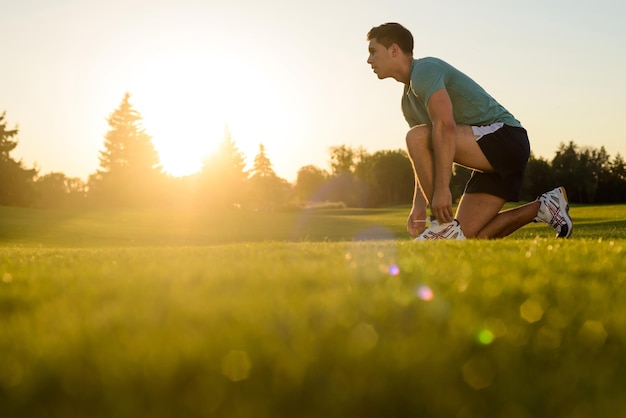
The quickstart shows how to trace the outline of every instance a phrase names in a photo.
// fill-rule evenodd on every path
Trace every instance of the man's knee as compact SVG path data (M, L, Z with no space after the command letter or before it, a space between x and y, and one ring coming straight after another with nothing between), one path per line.
M421 125L413 127L409 130L406 136L406 143L408 148L411 149L418 147L421 148L431 148L431 127L427 125Z

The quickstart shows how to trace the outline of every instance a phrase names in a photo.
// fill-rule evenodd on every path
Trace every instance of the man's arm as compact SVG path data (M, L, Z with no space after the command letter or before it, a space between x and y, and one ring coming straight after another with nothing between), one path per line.
M432 142L434 158L434 188L431 202L431 211L440 223L445 222L452 222L454 218L452 207L452 197L450 189L450 184L456 147L456 125L453 114L453 107L449 95L445 89L441 89L432 94L428 102L427 108L432 124Z
M407 230L410 235L415 238L426 229L427 205L427 202L423 195L423 193L418 180L417 174L415 174L415 186L413 204L407 223Z

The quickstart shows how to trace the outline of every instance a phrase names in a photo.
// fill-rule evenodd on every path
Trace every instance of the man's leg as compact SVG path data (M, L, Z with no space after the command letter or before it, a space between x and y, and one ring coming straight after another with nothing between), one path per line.
M505 211L500 212L505 202L503 198L485 193L471 193L463 195L455 216L467 238L501 238L507 236L533 221L537 217L555 229L559 238L569 238L572 230L572 221L568 214L567 198L563 188L557 188L542 195L542 201L536 201ZM414 167L416 179L416 194L422 191L428 203L432 200L434 185L434 160L431 135L432 126L422 125L411 128L406 139L408 152ZM487 159L477 142L478 137L474 135L472 128L466 125L457 125L456 150L454 162L479 172L493 172L494 168Z
M505 203L505 199L495 196L483 193L471 193L463 195L457 210L456 217L459 221L462 229L467 238L502 238L507 236L533 221L539 211L540 203L539 201L532 202L515 208L500 212Z
M457 210L456 217L460 224L464 234L468 238L498 238L506 236L532 221L537 215L539 208L539 202L534 202L506 211L500 212L506 201L500 197L484 193L471 193L463 196ZM418 191L417 181L429 203L432 198L434 179L434 162L431 134L431 126L423 125L411 128L406 139L408 152L414 167L416 178L416 194ZM494 172L493 168L482 151L470 126L464 125L457 125L457 138L455 158L456 163L474 170L485 172Z
M421 194L426 198L428 205L432 199L434 179L434 158L431 137L432 127L429 125L419 125L410 129L406 137L406 142L408 153L414 169L415 181L415 198L421 190Z
M429 204L432 199L434 190L434 159L432 143L432 126L428 125L419 125L410 129L406 137L407 149L415 171L416 179ZM487 172L494 172L493 168L476 142L477 136L475 136L470 126L464 125L457 125L455 163L462 165L475 170Z

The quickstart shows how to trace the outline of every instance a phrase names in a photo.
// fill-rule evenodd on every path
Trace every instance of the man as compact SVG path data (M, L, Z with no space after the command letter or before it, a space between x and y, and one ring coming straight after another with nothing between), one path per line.
M444 61L434 58L413 59L413 37L405 27L396 23L387 23L371 29L367 35L369 46L368 63L380 80L390 77L403 84L402 109L410 128L406 138L407 148L415 172L415 189L413 205L407 224L408 233L418 240L435 239L498 238L507 236L530 222L545 222L555 229L558 238L569 238L573 230L565 189L560 187L541 195L536 201L505 211L501 211L506 201L518 201L530 149L527 133L519 121L474 81ZM470 168L473 172L454 216L450 182L454 163ZM427 229L427 205L430 205L432 220Z

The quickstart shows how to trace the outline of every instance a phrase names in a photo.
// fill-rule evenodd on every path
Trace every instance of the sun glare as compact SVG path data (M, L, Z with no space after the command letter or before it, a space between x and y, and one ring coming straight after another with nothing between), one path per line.
M260 143L276 141L285 135L289 119L286 105L267 80L261 79L258 70L250 67L250 63L229 60L228 56L216 54L205 55L190 52L169 54L147 63L145 68L139 71L131 89L131 102L142 115L145 129L152 138L164 170L175 176L189 175L201 169L203 158L213 152L224 137L225 126L230 130L238 147L244 154L248 163L252 161Z

